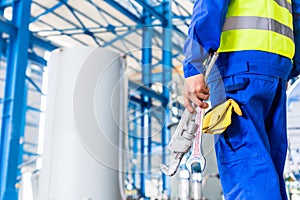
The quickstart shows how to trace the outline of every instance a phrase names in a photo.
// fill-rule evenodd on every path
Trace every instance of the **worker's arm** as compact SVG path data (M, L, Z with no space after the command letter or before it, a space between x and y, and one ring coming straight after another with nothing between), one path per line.
M193 102L197 105L203 108L209 107L207 106L209 105L201 100L207 100L209 97L209 91L204 82L202 64L209 52L217 50L219 46L222 29L230 0L196 0L194 5L192 17L191 22L189 27L188 36L185 42L184 47L184 51L185 59L183 63L184 75L186 79L184 89L184 103L186 108L191 112L195 111L191 106L190 102Z
M293 61L293 68L290 74L289 78L293 78L299 75L300 73L300 0L293 0L292 4L293 12L293 20L294 30L295 48L295 55Z

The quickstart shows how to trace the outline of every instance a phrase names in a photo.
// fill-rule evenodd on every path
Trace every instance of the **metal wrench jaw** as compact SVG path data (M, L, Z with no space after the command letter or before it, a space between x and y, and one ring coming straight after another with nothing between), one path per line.
M169 176L171 176L175 175L178 169L182 159L185 153L179 152L177 152L174 160L168 165L160 164L160 168L163 173Z
M168 149L172 151L172 154L175 154L175 158L171 161L169 165L160 164L161 171L165 174L169 176L174 176L177 171L184 155L186 153L191 149L195 135L195 133L198 129L198 125L195 123L194 114L189 113L187 109L185 109L185 110L182 117L168 146Z
M198 173L202 173L204 171L206 164L206 160L203 155L191 155L188 159L186 163L186 166L188 170L191 173L189 174Z

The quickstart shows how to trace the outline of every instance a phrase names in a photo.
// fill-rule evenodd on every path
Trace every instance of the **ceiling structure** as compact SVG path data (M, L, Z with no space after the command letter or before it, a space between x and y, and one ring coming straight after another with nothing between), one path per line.
M152 55L152 70L157 70L155 68L160 66L162 58L162 35L163 29L168 22L162 11L165 2L161 0L64 0L46 0L33 0L31 7L31 17L29 28L33 35L44 40L49 41L53 44L60 47L72 47L80 45L98 46L107 48L119 53L128 55L129 67L133 72L139 73L141 70L142 49L144 40L142 31L146 29L151 31ZM172 53L173 57L172 62L174 67L181 71L180 67L183 59L182 52L183 45L186 35L193 5L193 0L173 0L171 5L172 11L172 37ZM11 8L7 7L4 11L4 15L7 19L11 19L12 13ZM151 15L150 20L145 19L146 14ZM33 49L37 55L42 54L37 50Z

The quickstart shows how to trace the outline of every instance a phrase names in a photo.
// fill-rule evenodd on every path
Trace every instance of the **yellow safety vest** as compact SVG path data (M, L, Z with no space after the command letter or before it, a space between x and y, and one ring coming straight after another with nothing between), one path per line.
M290 0L231 0L226 17L221 36L221 42L218 52L228 52L246 50L259 50L278 54L293 59L295 48L293 33L292 6Z

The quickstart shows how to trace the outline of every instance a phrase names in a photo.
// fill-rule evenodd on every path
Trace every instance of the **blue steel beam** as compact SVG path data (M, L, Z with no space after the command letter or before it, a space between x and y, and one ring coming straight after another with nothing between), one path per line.
M186 34L180 30L177 26L173 25L170 24L172 24L172 17L168 19L165 14L164 12L164 8L166 7L164 0L162 4L163 9L163 13L160 13L158 12L144 0L136 0L140 5L155 17L160 20L163 24L165 26L171 25L170 27L172 27L174 31L176 31L183 35L184 37ZM167 4L169 4L168 2ZM171 10L171 7L170 8Z
M51 27L55 29L52 30L60 31L63 36L63 34L68 36L80 43L84 45L88 45L79 40L71 36L73 35L71 34L64 33L60 30L56 29L52 26L51 25L44 22L40 21L42 23L46 24L46 25ZM69 21L69 20L63 19L65 18L61 15L54 12L53 13L53 14L62 19L63 20L64 20L68 23L72 23L70 24L72 25L78 29L80 29L80 27L75 24L74 23ZM111 46L120 52L124 51L123 50L113 45ZM139 48L132 42L124 39L125 41L134 46L137 48ZM46 7L36 2L35 3L35 4L44 9L46 9ZM98 37L98 38L100 41L105 43L106 41ZM133 56L132 56L135 60L139 61L140 60ZM98 6L97 9L99 9ZM78 11L77 9L76 11Z
M90 27L86 27L82 29L80 27L60 29L55 29L57 28L42 30L36 31L33 33L48 33L47 36L54 36L61 35L56 33L50 34L48 34L54 31L65 32L74 32L74 34L80 34L84 33L84 30L87 29L93 33L100 33L113 32L111 33L120 32L125 32L131 30L133 30L144 27L140 25L127 25L123 24L120 26L109 25L105 26L95 21L87 16L83 16L89 19L91 21L97 24L96 26ZM158 24L157 24L156 26L162 26Z
M15 36L17 31L16 27L9 22L4 20L5 19L0 18L0 32L6 33L9 34L9 35L14 37Z
M22 153L25 154L29 156L39 156L41 155L33 152L25 151ZM31 124L28 126L35 127L39 127L37 125Z
M144 198L145 198L145 179L146 181L145 172L145 155L144 157L145 151L144 147L145 145L145 141L144 137L145 131L144 127L146 124L144 116L140 117L141 130L140 133L140 147L141 145L140 154L140 189L140 196ZM141 109L140 112L143 113L145 112L145 108L146 107L142 106L139 108Z
M77 25L77 24L66 18L54 11L51 13L53 14L66 22L75 27L80 28L81 28L81 27ZM43 9L47 10L48 8L37 2L35 2L33 3Z
M158 25L151 25L151 21L145 22L145 17L143 17L143 20L138 19L136 18L132 18L130 17L132 13L130 13L127 9L123 7L123 9L126 9L126 11L125 15L133 20L134 20L135 24L136 22L137 24L136 28L148 28L148 29L152 28L152 31L157 35L161 36L159 35L161 34L157 31L153 29L154 26L160 26ZM121 39L125 38L125 36L129 33L126 33L122 35L117 35L118 37L103 45L104 47L110 45L111 45L115 42L120 40ZM109 13L103 10L102 12L103 12L109 16L113 18L117 21L122 24L123 22L121 20L114 17ZM110 5L115 6L115 4L118 4L117 8L121 7L123 6L119 4L113 0L108 0L108 3L113 2L115 2L114 3ZM181 52L182 49L183 48L179 48ZM157 56L156 58L155 56L154 58L158 60ZM101 9L97 7L98 11L99 10ZM135 33L139 35L137 32ZM151 26L151 27L149 26L150 24ZM130 43L130 44L134 45L131 43ZM143 37L142 34L141 36ZM144 43L144 40L143 41Z
M31 78L26 75L25 74L26 79L30 84L31 82L31 85L35 88L37 92L41 94L41 95L46 95L44 94L43 94L42 89L41 91L41 87L40 89L39 87Z
M104 44L103 47L105 47L109 46L118 41L125 38L126 36L130 35L130 34L135 32L135 30L128 30L127 32L121 35L120 35L114 39Z
M59 1L59 2L50 8L49 8L42 13L36 16L31 18L30 22L35 22L39 17L40 19L40 17L55 11L57 8L61 7L64 3L61 1Z
M116 35L116 38L111 41L107 42L102 39L100 40L105 43L104 44L100 46L104 46L111 45L115 42L118 41L121 39L126 37L126 34L120 35L115 33L117 32L109 30L109 27L104 27L106 30L110 31ZM102 12L116 20L120 23L123 24L123 22L112 15L106 11L102 10L95 4L90 0L88 2L92 4L99 12ZM88 16L87 16L79 10L72 7L67 4L65 5L67 5L75 12L91 20L95 23L99 25L100 29L102 25L100 24L96 21ZM146 25L144 24L139 24L144 22L143 21L137 18L135 18L131 20L136 20L133 22L137 23L136 28L137 30L139 27L143 27ZM56 30L62 33L58 34L59 35L63 34L67 35L76 40L77 39L72 36L76 34L68 34L61 30L54 29L50 31L54 31ZM72 28L75 30L80 30L81 28L72 23L76 28L77 29ZM89 33L95 33L97 32L92 32L90 26L89 28L85 27L87 28ZM127 42L131 45L135 45L135 44L125 39L123 40ZM40 4L35 2L35 4L39 6L44 9L47 9L41 5ZM118 4L118 3L112 0L109 2L113 2L113 5ZM54 12L55 15L63 19L61 16ZM127 10L126 16L129 15L130 11ZM120 50L115 46L111 46L114 48ZM119 3L118 7L122 7ZM77 34L84 34L81 32ZM157 32L155 29L154 32ZM174 47L176 47L177 48L176 44ZM64 31L68 31L67 29ZM181 48L179 48L181 52ZM68 21L65 22L69 23ZM98 37L97 37L98 39L100 38ZM82 41L77 41L80 42Z
M142 16L143 9L140 8L140 9L133 3L131 2L133 1L129 1L129 2L132 7L136 12L137 14L138 12L139 16Z
M75 9L73 7L69 6L65 0L64 3L67 8L68 8L71 13L80 24L82 26L84 33L92 38L99 47L100 45L100 44L97 39L97 37L95 37L94 33L90 31L89 30L80 19L75 12Z
M179 12L180 12L181 16L178 16L173 14L172 18L177 17L181 18L182 20L186 20L191 19L191 13L185 8L175 0L173 1L177 7ZM181 9L185 12L186 16L183 16L183 12L182 14ZM185 22L185 23L187 26L189 25Z
M124 14L136 23L137 23L136 28L136 29L148 27L146 26L150 26L145 23L145 18L141 19L137 17L133 17L133 14L121 5L115 1L113 0L106 0L107 4L108 3L119 10L126 10ZM122 24L124 23L120 20L121 19L116 18L108 12L104 10L102 10L90 0L87 1L91 2L100 13L100 11L111 17L118 22ZM118 37L107 43L103 45L104 47L112 44L117 41L124 38L123 36L126 36L126 32L124 35L117 35ZM160 35L161 34L157 31L153 29L153 31L156 35ZM151 27L158 26L160 25L151 25ZM180 48L180 51L182 51L182 48ZM138 34L137 31L136 33Z
M144 28L150 25L151 25L151 28L159 26L163 26L159 24L152 25L151 22L149 25L149 22L145 22L145 17L143 17L143 21L142 19L129 17L133 15L133 14L125 8L123 7L123 9L126 9L126 13L124 13L127 17L131 18L137 24L135 27L135 29ZM108 12L104 10L101 10L101 12L102 12L111 17L115 20L122 24L129 30L133 30L132 26L130 27L126 26L122 21L117 18L116 18ZM122 35L117 35L118 37L109 42L105 43L103 46L107 46L112 44L117 41L126 37L128 33L126 33ZM85 17L97 24L100 25L99 23L83 13L78 10L75 11L78 12ZM117 4L118 4L117 8L119 8L123 6L119 4L113 0L105 0L109 3L113 3L110 5L114 6ZM160 33L154 29L153 28L153 33L157 36L161 36L161 33ZM182 51L182 47L179 46L174 44L173 46L179 51ZM96 5L90 0L89 1L91 4L95 6L100 13L100 8ZM177 30L182 34L185 34L181 31L176 28L174 29Z
M77 42L82 45L85 45L86 47L87 44L76 38L72 37L72 35L71 34L63 33L61 30L57 29L53 26L48 23L47 23L43 21L39 21L39 22L44 24L54 29L52 30L54 31L58 31L62 33L59 35L64 35L68 36ZM77 28L80 29L80 27Z
M108 0L107 3L111 3L113 5L117 7L115 8L121 8L121 10L125 9L126 11L126 16L130 18L132 20L137 23L137 26L134 28L137 28L145 26L144 23L144 21L139 19L139 18L132 16L135 16L122 6L116 2L112 0ZM124 39L124 41L125 41L134 46L137 48L140 48L133 43L133 42L126 40L125 37L131 33L135 32L132 30L133 31L128 31L127 33L120 35L119 35L114 31L110 31L117 36L117 37L109 42L104 43L102 46L105 47L109 45L111 45L116 42ZM95 4L90 0L89 1L90 3L95 6L98 11L104 13L115 20L120 23L124 26L126 26L121 20L115 17L108 12L104 10L102 10ZM95 23L96 23L100 25L97 21L93 20L91 20ZM134 59L138 61L138 59L134 58ZM135 56L131 55L132 56L134 57ZM116 5L117 4L119 5Z
M73 11L76 12L90 20L94 23L98 25L99 27L103 27L107 33L107 31L109 31L116 35L117 37L109 42L102 40L105 43L101 46L104 47L110 45L111 45L115 42L125 38L128 34L133 33L134 31L132 26L125 25L121 20L115 17L111 14L108 12L104 10L102 10L95 4L91 0L87 1L96 8L99 12L103 12L104 13L115 20L119 22L124 27L128 29L126 30L132 30L130 31L126 31L128 32L122 35L118 35L115 30L116 27L111 25L105 27L102 25L96 20L88 16L79 10L72 8ZM91 28L88 28L86 27L84 28L90 30L91 33L99 33L97 32L91 32ZM125 41L129 42L131 45L135 45L127 40ZM137 28L139 27L135 27L135 29ZM138 48L137 45L136 47ZM139 26L138 24L137 26ZM111 30L112 29L114 30Z
M144 104L146 103L144 102L143 101L143 100L132 95L129 96L129 101L133 101L132 102L140 104L140 105L145 106Z
M137 109L136 107L138 106L134 106L133 109L134 109L133 116L134 114L133 118L134 116L134 121L132 122L134 127L133 128L131 135L135 136L133 138L133 156L134 160L138 160L138 139L139 141L138 135L138 131L137 118L136 120L137 114ZM137 167L135 163L134 162L132 170L133 174L132 172L133 176L132 174L133 183L137 183L136 182L137 177L136 179L137 173L136 175ZM136 184L134 186L136 189Z
M5 20L0 18L0 32L6 33L7 34L11 36L9 37L16 37L17 29L11 22L5 21ZM33 44L43 48L47 50L51 51L57 48L58 47L52 44L48 41L44 41L44 40L37 37L31 34L30 37L30 42Z
M32 62L37 63L41 65L42 66L47 66L47 61L43 58L39 56L34 53L29 53L28 56L29 60L34 61Z
M86 46L87 44L78 39L73 37L69 34L63 33L61 30L57 29L48 23L47 23L43 21L38 21L41 23L45 24L50 27L53 28L53 31L58 31L65 35L69 36L70 37L74 40L81 44L81 45L85 45ZM76 24L69 20L65 18L61 15L57 14L58 13L53 12L54 15L60 18L71 25L79 29L81 29L81 27L80 27ZM34 2L36 5L46 10L48 8L36 2Z
M128 164L127 162L128 167L128 171L126 173L126 178L128 181L128 186L129 184L134 188L132 189L137 189L135 184L133 183L136 183L136 174L137 164L133 161L138 159L137 152L138 154L138 146L135 146L136 143L137 145L139 140L140 140L138 136L137 121L137 116L136 118L137 112L137 105L134 103L129 101L128 110L129 111L127 115L128 119L128 143L129 151L130 151L134 152L132 154L127 160L129 160Z
M168 23L169 23L167 19L164 16L164 15L158 12L150 5L145 0L136 0L136 2L138 2L144 9L145 10L150 14L154 16L154 17L158 19L165 25Z
M139 18L139 17L133 14L117 2L114 0L103 0L108 3L113 7L120 11L120 12L124 14L133 21L136 22L143 24L144 23L143 19Z
M40 65L41 66L45 66L47 65L47 61L43 58L39 56L34 53L30 52L28 52L28 59L33 62ZM0 54L4 56L7 50L7 41L0 36ZM39 44L35 44L37 43L33 44L36 45L46 50L48 50L50 51L58 47L54 46L51 45L51 44L44 41L45 45ZM32 40L30 45L34 45L31 43L35 41L33 41ZM41 41L43 40L36 38ZM49 47L49 49L46 48ZM1 32L0 34L1 36Z
M164 16L168 19L169 23L168 22L165 28L164 26L162 39L163 43L163 50L162 54L163 70L162 76L163 83L162 81L163 87L163 95L165 98L169 100L170 96L169 95L169 91L168 86L172 79L172 32L171 34L172 28L173 28L171 22L172 18L171 5L171 1L173 0L163 0L163 10ZM162 131L162 163L166 164L167 159L166 158L167 152L166 147L169 140L169 136L170 134L168 129L167 126L169 123L169 112L168 103L164 104L165 112L163 119L164 123ZM162 173L162 186L163 192L167 191L169 196L170 195L169 184L168 180L165 174Z
M151 96L144 94L140 95L145 103L146 101L146 106L142 106L142 113L144 114L142 117L142 127L141 125L142 130L141 141L142 139L141 146L141 159L145 159L145 155L146 153L147 163L141 162L141 167L142 171L140 181L140 186L141 196L145 198L145 171L150 172L151 170L151 156L150 158L151 152L151 118L149 114L149 106L151 103ZM151 68L152 60L152 28L150 27L143 28L142 45L142 56L141 60L142 64L142 82L146 87L151 87L151 76L152 66ZM143 19L147 25L151 26L152 22L151 14L144 8L143 11ZM145 163L147 165L147 169L146 167Z
M17 0L0 0L0 7L5 7L13 5L13 3Z
M172 44L172 48L176 49L177 51L182 52L183 48L180 46L176 44ZM153 31L153 32L155 36L156 37L160 37L160 39L162 34L161 33L157 31ZM162 48L160 49L164 48L162 46L157 44L158 48Z
M35 54L36 53L29 52L28 55L29 60L42 66L46 66L47 65L47 61L43 58ZM7 40L3 39L0 35L0 55L5 55L5 54L7 50ZM44 42L40 44L35 44L37 43L33 44L36 45L46 50L52 51L53 49L57 48L56 46L52 46L51 44L44 41ZM35 37L38 41L42 41L42 40ZM32 42L36 42L32 40L30 45L33 45ZM42 44L45 43L44 45ZM1 32L0 34L1 36Z
M138 24L143 24L143 22L140 18L128 11L128 10L118 3L112 0L105 1L112 6L114 5L116 9L120 11L121 10L126 10L125 16L126 16L132 20L134 22ZM103 16L103 19L107 22L105 23L109 24L109 21L104 17L103 13L111 18L124 26L126 26L127 25L123 23L122 20L121 20L113 15L108 11L102 9L92 1L90 0L88 0L89 3L95 7L101 16ZM83 13L80 13L84 16L87 17L87 18L95 23L99 24L98 22L93 19L92 19L88 17ZM117 9L120 8L122 9Z
M29 45L29 32L28 28L30 17L31 0L19 0L13 4L13 17L12 22L17 29L15 37L10 36L10 40L8 48L7 63L6 81L4 95L3 115L2 122L0 151L1 155L1 166L0 170L1 176L1 187L0 200L18 200L18 192L15 186L17 180L19 160L21 156L20 152L21 152L20 138L24 135L25 121L26 90L25 76L28 56L27 50Z
M134 89L132 90L136 90L142 94L144 94L152 98L156 99L164 104L166 104L168 101L169 100L160 93L154 91L150 88L135 82L131 81L129 81L128 84L129 88Z
M30 42L34 45L38 46L46 50L51 51L57 48L58 48L58 46L54 44L53 44L49 41L44 41L46 40L37 37L31 34L30 37Z
M44 112L39 109L41 108L36 108L31 106L27 106L27 110L29 110L41 113L42 112Z
M118 4L117 8L123 7L124 8L120 10L126 10L126 11L125 15L133 20L137 23L136 28L143 27L145 26L145 24L141 24L145 20L140 17L138 17L129 11L117 2L113 0L108 0L106 1L112 3L115 8L116 6L114 5ZM126 35L122 35L116 34L115 29L111 30L110 29L109 27L103 27L106 31L110 31L116 35L116 38L112 40L114 41L112 42L108 42L101 39L104 44L101 46L106 46L120 40L117 38L125 38ZM118 21L119 23L124 24L122 21L112 15L108 12L104 10L101 10L92 0L88 0L89 3L94 6L99 12L100 13L104 13L109 16ZM74 8L67 4L65 5L69 6L75 13L75 11L81 15L94 22L96 21L92 19L92 18L83 13L79 10ZM52 31L58 30L57 31L62 32L58 35L62 35L64 34L69 36L75 40L81 43L83 42L81 41L72 36L76 34L68 34L63 32L65 31L54 29ZM98 32L92 31L93 27L88 27L90 28L85 28L89 30L85 33L89 35L97 33ZM37 2L33 2L37 5L44 9L48 9ZM182 34L184 34L175 26L174 25L174 30L176 30ZM174 48L177 48L177 50L182 51L180 47L178 49L178 45L174 44ZM57 15L58 14L54 12L52 13L56 15L64 20L62 16ZM76 30L80 30L82 28L78 27L77 26ZM97 22L96 22L99 26L101 29L101 25ZM112 47L119 50L117 47L113 46ZM156 32L158 31L154 30L154 33L157 34ZM95 42L96 41L96 37L94 37ZM128 29L128 28L133 29L129 27L125 27ZM71 22L67 21L65 22L69 23ZM131 17L131 16L135 16L136 17ZM71 24L75 26L77 25ZM156 12L155 9L154 12ZM67 30L68 29L64 30L67 31ZM82 34L82 33L83 32L79 33ZM124 40L124 41L128 42L125 40Z
M6 46L5 41L3 38L2 33L0 33L0 62L3 54L4 55L5 54L4 49L5 51L5 44Z
M191 18L190 16L176 15L173 16L174 19L187 20ZM188 25L186 24L188 23L184 22L185 25Z

